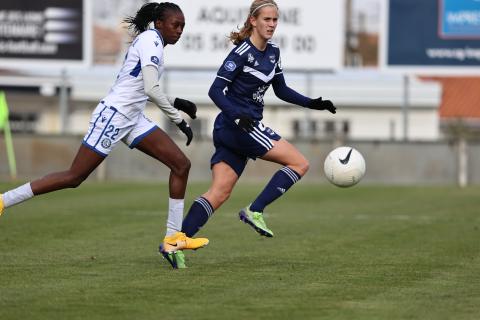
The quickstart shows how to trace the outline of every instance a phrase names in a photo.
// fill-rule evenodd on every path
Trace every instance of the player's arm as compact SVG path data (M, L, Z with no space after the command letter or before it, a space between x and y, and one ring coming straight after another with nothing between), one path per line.
M145 93L148 97L161 111L165 113L170 120L176 124L180 123L183 119L177 109L173 107L168 97L164 94L160 88L158 81L158 69L152 65L148 65L142 68L142 72L143 76Z
M284 78L283 73L277 73L274 78L272 82L272 86L275 94L278 98L286 102L306 107L312 99L304 96L287 86Z
M218 71L215 79L210 88L208 95L217 106L229 119L234 120L242 116L239 112L239 108L234 105L226 96L224 92L235 79L244 66L244 57L236 53L234 48L229 54Z
M212 100L222 111L228 118L236 123L240 127L248 132L252 131L255 123L255 121L250 115L244 114L239 113L239 109L235 107L225 95L224 91L227 86L229 82L226 78L217 77L211 86L209 92L209 96Z
M272 85L275 95L280 99L289 103L295 104L304 107L317 110L327 110L332 113L336 113L336 108L330 100L323 100L321 97L314 99L304 96L287 86L283 73L281 61L280 52L278 48L276 53L278 62L275 69L275 75L272 81Z
M239 114L238 115L238 110L225 95L224 92L230 82L228 79L217 76L210 88L208 94L211 99L215 104L219 108L220 108L225 115L232 120L238 118Z
M151 65L147 65L142 68L142 72L143 76L145 93L152 102L159 107L162 111L170 120L176 124L179 128L187 137L187 147L193 138L193 133L191 129L184 119L181 116L178 110L173 106L177 98L167 97L162 91L159 86L158 81L158 76L159 76L157 67Z
M160 90L159 85L157 81L155 81L155 77L158 77L158 71L155 66L147 65L142 70L145 80L145 73L148 78L148 83L144 83L147 96L153 95L156 96L159 104L155 103L163 110L165 109L168 113L171 106L178 110L185 112L191 119L196 119L196 115L197 109L196 104L188 100L176 97L167 96ZM147 85L149 89L147 91Z
M275 75L275 76L272 82L272 85L275 95L282 100L290 103L299 105L308 108L318 110L327 110L332 113L336 113L336 108L330 100L323 100L321 97L314 99L309 98L304 96L287 86L282 72Z

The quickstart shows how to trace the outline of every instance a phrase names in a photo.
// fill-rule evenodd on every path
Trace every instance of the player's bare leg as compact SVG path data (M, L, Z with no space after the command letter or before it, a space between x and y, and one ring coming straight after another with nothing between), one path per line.
M189 172L191 165L190 161L175 143L163 130L156 128L137 145L137 149L165 164L170 170L169 187L170 197L176 199L183 199L185 195Z
M205 194L201 195L208 200L212 206L214 210L217 210L230 196L233 190L233 189L239 178L235 171L227 164L224 162L219 162L213 166L212 171L212 182L210 188Z
M81 145L73 161L71 166L68 170L49 174L39 179L35 180L30 183L34 195L38 195L67 188L76 188L98 167L105 158L84 145Z
M184 233L180 232L183 218L184 200L189 172L191 165L190 161L174 142L163 130L156 128L137 145L137 149L147 154L165 164L170 169L169 186L169 192L170 196L169 203L169 209L167 223L167 233L159 249L160 253L169 261L173 268L180 268L185 267L183 254L182 250L189 249L198 249L207 245L209 241L205 238L200 238L194 239L187 237Z
M278 141L274 141L274 147L265 154L265 155L260 158L264 160L277 163L288 167L296 172L301 176L305 175L309 168L309 164L307 159L300 153L296 147L283 138Z
M17 204L27 200L34 196L50 192L67 188L74 188L80 185L105 158L85 146L81 145L73 161L71 166L68 170L49 174L41 178L28 183L6 192L0 196L0 213L6 208Z
M213 165L212 170L212 182L208 191L194 201L189 210L187 215L183 221L182 230L187 236L194 236L202 226L206 224L209 218L213 215L214 211L220 207L229 197L235 185L238 180L238 176L234 170L229 165L224 162L220 162Z

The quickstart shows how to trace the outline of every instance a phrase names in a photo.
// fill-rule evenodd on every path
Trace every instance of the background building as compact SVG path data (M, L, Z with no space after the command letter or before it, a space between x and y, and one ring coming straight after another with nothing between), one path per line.
M271 89L266 96L265 122L275 128L286 138L313 144L326 143L320 157L332 146L343 143L394 143L396 148L423 143L444 144L445 152L452 151L452 159L448 161L455 183L458 171L470 172L470 181L476 181L475 175L471 175L477 154L470 154L464 170L460 170L458 148L451 149L451 141L467 138L471 146L475 145L479 117L477 96L478 79L471 73L468 77L446 76L432 76L427 72L390 72L381 65L381 37L384 26L382 15L398 3L394 0L379 0L311 1L285 1L280 4L283 16L279 26L277 40L285 54L286 80L291 87L309 96L321 96L334 100L339 112L334 116L289 105L276 98ZM6 92L9 106L11 127L16 137L49 137L61 135L74 137L77 142L87 129L91 111L107 92L114 79L126 49L131 39L122 21L127 15L133 15L144 1L96 1L84 0L88 16L85 34L90 34L91 65L83 67L40 66L24 69L21 64L1 64L4 69L0 71L0 89ZM167 69L161 83L166 93L195 101L199 105L198 120L191 122L197 140L209 141L214 118L218 111L206 94L221 60L229 49L224 36L244 18L249 3L231 4L218 0L210 0L202 4L185 0L178 0L187 17L187 27L181 41L176 46L166 48ZM182 138L156 107L148 105L146 113L174 137ZM368 167L373 182L392 182L391 178L383 178L382 167ZM405 179L410 182L433 181L418 174L418 179ZM0 177L8 175L7 167L0 164ZM323 12L321 22L314 19L315 12ZM452 182L451 176L438 182ZM393 181L403 181L400 174ZM412 151L412 156L422 156ZM5 163L0 155L0 163Z

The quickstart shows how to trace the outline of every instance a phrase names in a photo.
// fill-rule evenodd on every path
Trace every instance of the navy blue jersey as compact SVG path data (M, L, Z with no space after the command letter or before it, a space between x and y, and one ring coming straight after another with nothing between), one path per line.
M251 43L249 39L245 39L230 52L220 68L214 81L209 90L209 96L222 111L215 122L215 128L219 128L225 125L234 127L236 119L245 118L250 118L258 121L262 121L264 103L263 98L267 89L272 86L277 97L284 101L306 107L311 99L300 94L286 85L281 66L279 48L268 41L265 51L260 51Z
M254 119L261 120L263 116L263 111L264 103L263 98L266 91L272 82L275 76L282 74L280 59L280 51L278 47L270 42L267 43L267 48L263 51L259 51L247 38L233 49L224 61L217 74L217 77L228 81L226 96L236 108L242 109L239 113L250 115Z
M264 103L263 97L267 89L272 86L277 97L284 101L305 107L310 103L311 99L300 94L286 85L281 65L279 48L268 41L265 51L260 51L254 46L249 39L245 39L231 51L218 71L217 76L210 88L209 95L212 100L222 111L217 117L214 124L213 137L216 150L211 162L212 166L222 160L234 169L239 177L242 173L248 158L254 159L262 156L274 146L273 141L278 141L281 137L262 123ZM237 120L248 118L255 120L252 130L248 132L237 125Z

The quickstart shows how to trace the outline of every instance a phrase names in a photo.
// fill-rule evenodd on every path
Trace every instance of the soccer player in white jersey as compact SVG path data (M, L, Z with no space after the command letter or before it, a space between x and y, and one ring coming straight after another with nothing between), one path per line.
M165 114L187 137L187 147L193 138L192 130L179 112L180 110L188 114L193 120L196 116L196 106L192 102L179 98L165 96L159 88L159 81L164 68L163 63L164 47L177 42L182 34L185 24L185 18L179 6L168 2L162 3L149 3L142 6L134 16L124 19L135 32L136 37L129 48L122 67L113 86L105 98L101 101L93 112L88 130L70 168L65 171L53 173L6 192L0 195L0 216L5 209L38 195L62 189L78 187L107 156L120 140L131 148L135 148L165 164L171 170L169 180L169 204L166 235L159 250L175 269L185 267L182 249L197 249L209 244L206 238L191 239L181 232L184 206L184 199L191 162L168 135L143 114L148 99L159 107ZM155 28L149 29L151 22Z
M280 61L280 49L270 41L277 26L278 16L278 5L272 0L255 0L251 5L249 14L243 27L237 32L231 32L230 39L236 47L232 49L220 68L209 92L209 96L221 110L215 121L213 136L215 152L211 160L212 174L213 178L210 189L200 197L195 200L183 222L182 230L190 238L203 226L212 215L229 197L235 185L249 160L258 158L284 166L275 173L264 189L252 203L239 211L239 218L250 226L262 236L273 237L273 233L267 226L263 217L264 208L282 195L306 173L309 167L308 161L294 146L280 136L273 130L262 123L264 103L263 98L266 90L272 85L276 96L285 101L315 110L327 110L333 114L337 111L331 100L312 99L299 94L286 85Z

